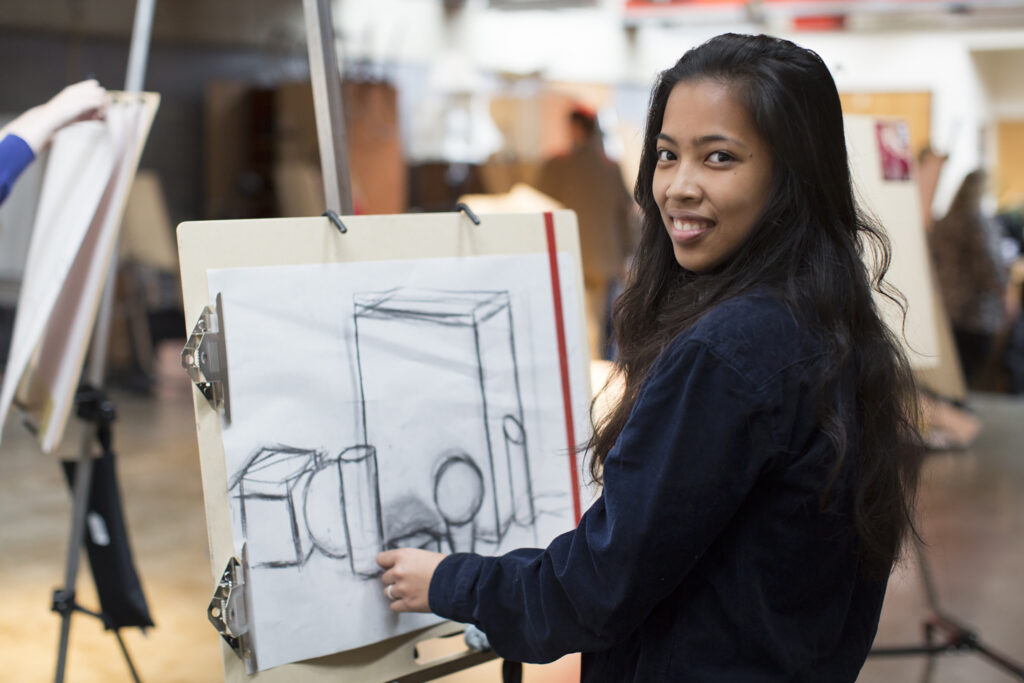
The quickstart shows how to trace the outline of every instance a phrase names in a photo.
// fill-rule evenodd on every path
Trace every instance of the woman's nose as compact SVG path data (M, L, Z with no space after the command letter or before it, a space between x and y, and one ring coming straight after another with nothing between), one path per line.
M680 165L677 169L669 186L667 193L670 198L679 201L692 201L699 200L703 194L696 175L693 170L686 165Z

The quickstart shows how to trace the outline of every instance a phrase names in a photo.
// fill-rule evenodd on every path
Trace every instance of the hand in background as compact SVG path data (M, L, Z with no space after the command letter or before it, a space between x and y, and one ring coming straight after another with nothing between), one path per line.
M20 115L4 128L3 132L13 134L23 139L36 154L49 143L55 133L65 126L77 121L103 118L106 99L106 90L94 79L89 79L67 86L45 103L32 108Z
M430 612L428 601L429 587L434 571L446 555L428 551L410 548L401 548L379 553L376 559L378 564L387 571L380 577L390 602L390 610L397 612Z

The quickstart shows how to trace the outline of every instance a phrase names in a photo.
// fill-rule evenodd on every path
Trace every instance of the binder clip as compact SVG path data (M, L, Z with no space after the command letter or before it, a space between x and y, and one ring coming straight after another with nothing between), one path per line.
M208 619L232 650L245 662L250 674L255 670L255 661L250 642L244 565L236 558L232 556L226 565L207 610Z
M231 421L226 349L223 328L223 315L221 295L217 293L215 309L208 306L204 307L181 354L181 363L193 383L216 410L222 412L227 423Z

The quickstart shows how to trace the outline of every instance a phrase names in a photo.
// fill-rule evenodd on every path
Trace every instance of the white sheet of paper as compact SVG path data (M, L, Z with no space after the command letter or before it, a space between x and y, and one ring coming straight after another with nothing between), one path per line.
M60 131L53 142L26 263L0 401L0 425L4 421L21 378L43 334L68 273L81 247L111 176L117 151L110 141L109 127L99 122L82 122Z
M236 552L246 543L252 633L258 669L352 649L438 622L434 615L395 615L389 611L373 558L381 546L412 545L448 552L470 550L492 555L518 547L543 545L574 526L570 470L548 256L534 254L210 270L209 290L222 296L232 415L223 435ZM566 331L576 441L585 440L589 431L581 333L570 325ZM565 321L579 320L572 259L558 256Z
M125 198L156 104L137 99L117 99L107 105L105 121L77 123L60 131L52 144L19 298L11 347L0 393L0 426L4 421L26 370L35 363L28 393L42 406L39 423L41 447L48 453L59 443L67 420L120 223Z

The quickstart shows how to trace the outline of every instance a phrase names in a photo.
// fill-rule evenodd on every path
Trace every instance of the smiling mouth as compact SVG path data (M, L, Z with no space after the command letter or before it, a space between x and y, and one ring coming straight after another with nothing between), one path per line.
M676 218L672 220L672 233L679 238L684 240L695 239L713 228L713 223L707 222L697 222Z

